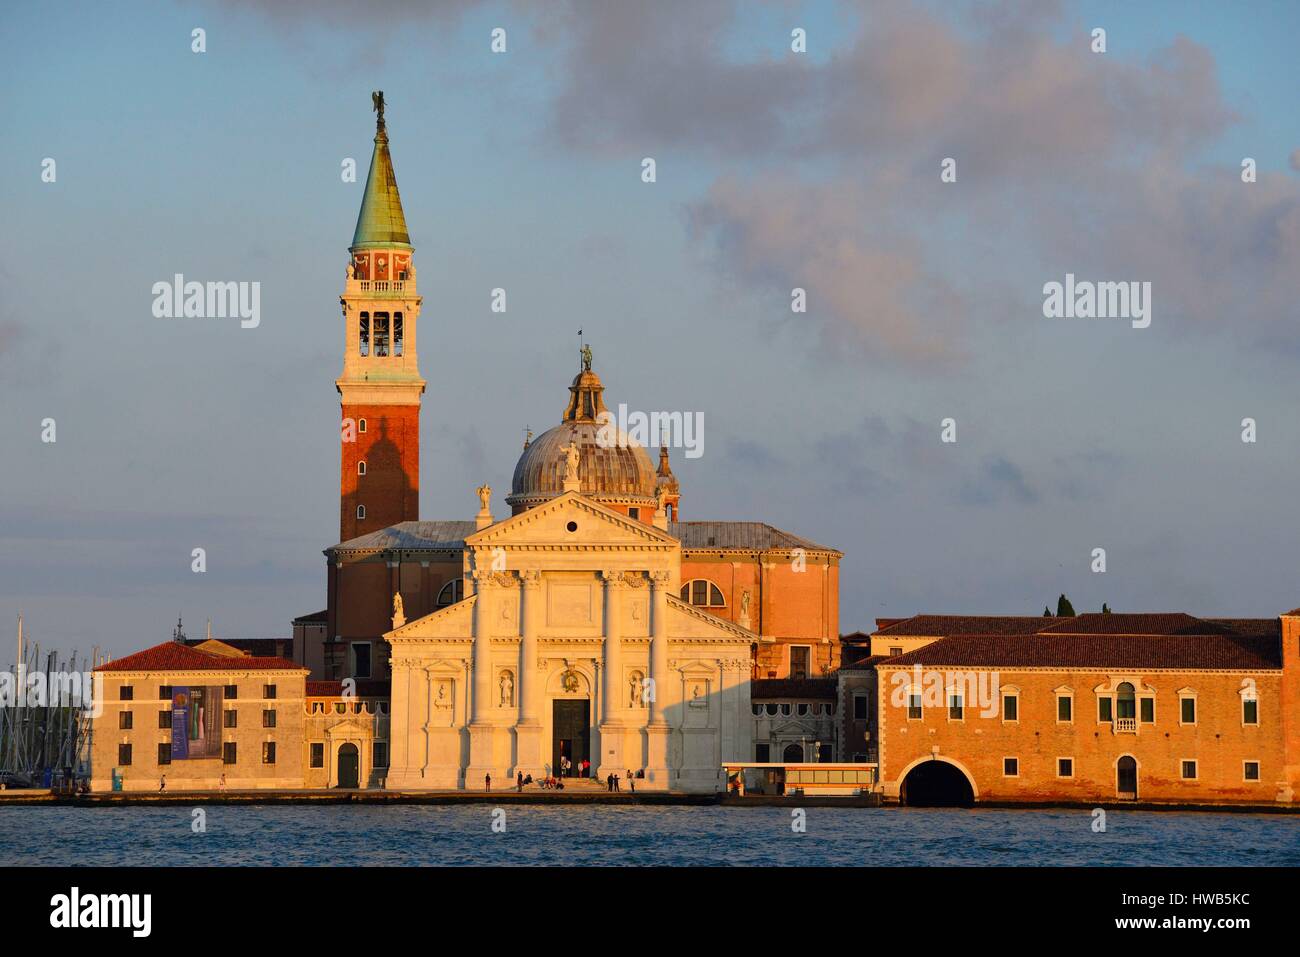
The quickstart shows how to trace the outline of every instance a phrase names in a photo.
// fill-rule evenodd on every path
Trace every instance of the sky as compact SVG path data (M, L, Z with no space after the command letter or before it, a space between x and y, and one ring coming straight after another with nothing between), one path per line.
M487 481L500 514L525 431L559 423L583 327L612 408L694 412L703 422L703 456L673 455L684 520L760 520L842 551L841 631L915 613L1037 613L1064 591L1076 608L1271 617L1300 604L1295 491L1300 482L1300 148L1296 3L732 2L203 2L44 3L15 6L0 28L0 211L0 630L19 615L42 646L121 654L163 641L180 615L190 636L287 636L292 618L325 607L325 549L337 541L339 296L375 129L369 91L384 89L393 160L419 269L421 369L428 382L421 423L421 517L468 520ZM260 282L261 321L155 318L152 285L179 273L192 280ZM1151 322L1043 316L1045 283L1081 280L1151 283ZM491 311L492 289L506 289L507 312ZM791 310L792 289L806 290L807 312ZM362 168L356 183L340 176L347 158ZM793 29L806 31L806 53L791 50ZM506 52L491 51L493 29L505 30ZM941 441L943 420L955 420L956 442Z

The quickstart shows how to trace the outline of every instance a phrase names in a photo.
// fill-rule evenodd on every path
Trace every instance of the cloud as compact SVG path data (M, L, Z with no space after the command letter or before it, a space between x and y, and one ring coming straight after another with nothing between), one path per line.
M741 7L726 1L684 5L680 17L632 4L568 5L567 51L549 133L567 148L652 155L671 151L744 168L719 175L705 194L687 204L687 222L694 238L712 245L717 271L764 299L808 288L810 324L834 351L941 370L968 356L971 330L993 317L1034 320L1026 292L1065 272L1153 282L1158 322L1174 322L1179 329L1223 330L1252 345L1300 349L1300 325L1290 321L1300 292L1300 185L1292 177L1265 176L1247 188L1234 171L1198 161L1240 118L1223 93L1212 51L1180 34L1148 55L1094 54L1082 29L1062 30L1062 6L1015 2L932 9L917 2L876 6L846 38L817 36L823 55L728 55L728 40L740 26ZM947 156L957 160L958 183L940 184L939 163Z
M1039 493L1030 486L1021 468L1004 456L990 457L983 465L978 475L965 482L958 497L964 504L980 506L991 505L1007 501L1024 505L1036 504L1040 498Z

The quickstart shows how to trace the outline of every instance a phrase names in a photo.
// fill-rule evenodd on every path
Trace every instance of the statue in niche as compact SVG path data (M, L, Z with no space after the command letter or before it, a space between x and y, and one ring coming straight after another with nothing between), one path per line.
M642 707L644 702L643 688L644 680L642 676L639 672L634 672L629 681L629 689L630 693L629 702L629 708L636 709Z
M748 619L749 615L749 607L751 598L751 594L749 590L745 589L742 594L740 614L742 618Z
M514 688L512 675L508 671L502 673L500 680L500 706L504 707L513 706L514 702Z

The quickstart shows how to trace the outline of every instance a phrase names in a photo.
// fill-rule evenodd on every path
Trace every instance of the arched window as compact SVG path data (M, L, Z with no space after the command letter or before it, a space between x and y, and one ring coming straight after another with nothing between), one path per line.
M358 420L358 433L367 433L367 424L366 419L362 418Z
M365 461L359 461L357 467L357 471L358 475L366 475L366 465Z
M680 594L681 599L699 607L725 607L725 601L722 593L717 585L705 579L697 579L686 582L682 587Z
M801 763L805 760L802 746L798 744L791 744L786 746L783 752L783 763Z
M439 592L436 601L436 608L442 608L463 600L464 583L462 578L455 578L444 585Z
M1130 683L1124 681L1116 688L1117 717L1122 719L1126 718L1133 719L1136 715L1136 703L1134 686Z
M357 519L361 520L365 519L366 515L366 510L364 505L357 505L356 515Z

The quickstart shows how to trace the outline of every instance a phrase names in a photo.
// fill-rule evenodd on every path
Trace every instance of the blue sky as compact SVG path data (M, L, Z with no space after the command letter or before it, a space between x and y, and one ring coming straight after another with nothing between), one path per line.
M1065 590L1077 607L1269 616L1300 604L1294 552L1300 214L1294 4L606 3L476 4L318 3L43 4L10 10L0 42L4 64L0 300L0 422L0 620L23 612L37 641L122 653L165 638L176 616L228 636L286 635L290 618L325 606L323 549L337 537L339 294L362 185L340 181L343 158L367 164L373 127L369 90L385 89L392 148L423 292L422 516L469 518L484 480L502 505L525 425L541 430L559 421L582 325L613 404L703 413L705 456L676 461L686 519L758 519L843 549L842 630L913 612L1033 613ZM1041 286L1065 275L1153 282L1153 325L1043 319ZM153 318L150 286L174 275L262 282L262 324ZM791 27L808 30L808 56L787 52ZM790 314L791 286L809 289L809 314ZM938 162L957 158L958 183L939 184ZM958 443L939 444L939 421L958 419ZM488 32L507 28L509 53L492 55ZM1108 30L1104 56L1086 50L1093 26ZM657 158L658 183L640 182L641 157ZM207 548L208 573L190 573L191 548ZM1239 182L1244 156L1258 160L1259 183ZM1260 422L1256 445L1239 441L1244 416ZM507 289L508 313L489 312L489 291ZM1089 572L1092 548L1107 548L1108 572ZM40 443L43 418L57 419L58 442ZM207 30L207 53L190 52L192 28ZM57 183L40 182L43 158L57 160Z

